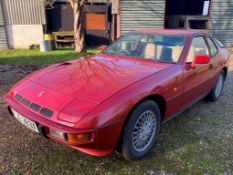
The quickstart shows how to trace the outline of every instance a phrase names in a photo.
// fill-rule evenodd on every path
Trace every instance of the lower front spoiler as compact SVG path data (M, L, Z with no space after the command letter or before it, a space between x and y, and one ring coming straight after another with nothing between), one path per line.
M80 130L76 128L65 126L42 117L27 110L18 104L13 100L10 98L6 96L3 97L4 101L8 104L8 108L9 112L13 115L11 108L12 108L27 118L37 123L39 131L41 135L47 138L49 138L66 145L82 152L95 156L104 156L112 153L114 150L118 140L121 132L121 128L123 127L123 121L120 121L111 125L106 126L94 129L82 130ZM66 133L75 134L85 133L90 132L94 132L95 136L93 141L89 143L82 143L76 144L67 142L63 140L61 140L52 136L48 135L48 128L49 128Z

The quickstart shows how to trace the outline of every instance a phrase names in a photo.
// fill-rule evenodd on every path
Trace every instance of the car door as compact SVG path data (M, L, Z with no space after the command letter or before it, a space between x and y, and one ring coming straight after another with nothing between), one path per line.
M217 75L218 75L222 68L223 62L224 62L223 57L219 49L213 41L211 37L207 36L206 35L206 39L209 50L210 56L210 62L208 76L209 74L209 80L208 82L211 87L213 87L215 83Z
M194 69L191 65L195 57L195 56L202 55L210 55L208 46L204 36L200 35L201 36L197 36L193 37L186 60L184 66L184 91L183 95L182 104L184 106L197 101L202 97L208 93L211 88L211 86L208 82L209 78L209 73L211 66L211 64L197 64Z

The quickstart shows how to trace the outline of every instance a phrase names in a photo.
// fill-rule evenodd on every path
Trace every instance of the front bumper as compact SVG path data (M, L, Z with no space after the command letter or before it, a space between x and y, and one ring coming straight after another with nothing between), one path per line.
M35 122L38 126L41 135L45 136L44 137L52 139L64 144L73 148L91 155L98 156L104 156L110 154L114 150L120 134L122 126L123 126L123 121L118 122L110 125L99 128L91 129L79 129L72 127L67 126L56 123L50 120L40 116L26 109L15 101L6 95L2 98L8 105L9 111L12 115L11 108L13 109L25 117ZM48 130L49 128L55 130L62 132L71 134L94 133L94 138L91 142L85 143L70 143L60 139L54 137L49 135Z

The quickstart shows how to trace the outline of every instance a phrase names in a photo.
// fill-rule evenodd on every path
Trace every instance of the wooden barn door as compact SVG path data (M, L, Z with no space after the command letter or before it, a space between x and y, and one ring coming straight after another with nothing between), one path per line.
M85 20L85 29L88 30L101 30L105 31L106 29L107 23L106 18L107 20L106 13L85 13L84 18L85 18L84 22Z
M97 46L103 44L108 44L110 40L110 23L111 25L109 10L109 6L105 5L95 5L91 4L93 5L86 5L84 8L84 24L86 35L86 42L88 46Z

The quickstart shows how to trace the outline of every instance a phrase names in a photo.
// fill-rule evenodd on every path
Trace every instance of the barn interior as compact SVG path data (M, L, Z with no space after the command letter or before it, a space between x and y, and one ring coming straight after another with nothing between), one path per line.
M210 1L204 0L166 0L165 19L165 28L175 29L202 30L207 30L208 28L209 11L210 7Z
M84 23L83 25L85 32L86 44L90 47L94 47L103 44L109 44L110 39L111 19L112 21L111 15L111 11L110 4L106 3L94 3L92 4L88 3L84 6L83 11L83 19ZM73 33L70 31L73 31L73 20L74 22L73 14L73 10L69 2L57 1L52 9L46 9L46 19L47 23L46 27L46 33L56 33L57 38L56 36L55 40L58 46L68 46L73 45L74 41Z

